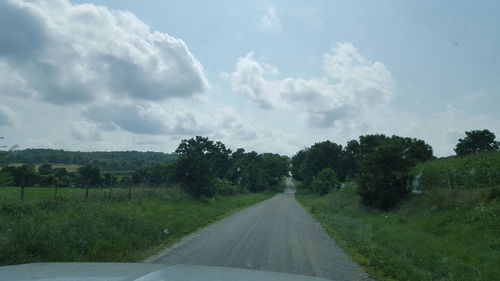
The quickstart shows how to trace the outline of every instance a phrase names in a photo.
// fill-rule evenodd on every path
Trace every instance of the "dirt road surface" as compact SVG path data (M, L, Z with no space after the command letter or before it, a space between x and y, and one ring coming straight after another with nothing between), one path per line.
M284 193L248 208L209 226L185 238L176 244L157 255L149 258L146 262L159 263L205 265L253 269L322 277L326 279L344 281L359 280L370 280L365 272L344 253L313 218L309 215L295 199L294 194L295 188L291 180L287 179L287 188Z

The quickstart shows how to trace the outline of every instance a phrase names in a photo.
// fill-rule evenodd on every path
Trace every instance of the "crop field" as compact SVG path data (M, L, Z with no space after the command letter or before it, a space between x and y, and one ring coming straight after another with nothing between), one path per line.
M469 188L474 188L500 185L500 152L491 152L476 154L464 157L460 157L436 160L420 164L413 170L413 174L419 178L419 189L427 190L438 187L446 187L452 189L456 187Z

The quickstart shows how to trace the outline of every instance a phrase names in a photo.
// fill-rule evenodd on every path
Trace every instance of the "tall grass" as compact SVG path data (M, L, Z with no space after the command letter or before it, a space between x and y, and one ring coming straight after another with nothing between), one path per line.
M491 199L487 195L487 188L461 189L436 188L428 191L422 195L414 196L390 213L365 209L360 203L355 184L351 184L345 188L323 197L301 190L296 196L299 201L322 225L333 238L359 263L364 266L372 277L377 280L390 280L483 281L500 280L500 237L500 198Z
M4 198L0 202L0 265L34 262L76 261L89 262L97 261L120 262L138 261L199 228L240 209L271 197L272 193L253 193L219 197L204 201L194 200L177 189L148 189L136 190L133 199L129 200L126 191L121 189L114 190L111 199L103 193L94 193L90 200L84 201L80 190L64 189L62 199L56 200L43 198L43 191L52 194L53 189L39 188L27 190L27 202L21 203L13 193L17 193L16 189L0 189Z
M415 176L421 174L419 189L427 190L438 187L444 187L453 188L457 187L472 188L500 185L500 152L488 152L461 157L457 157L437 160L419 164L412 172Z

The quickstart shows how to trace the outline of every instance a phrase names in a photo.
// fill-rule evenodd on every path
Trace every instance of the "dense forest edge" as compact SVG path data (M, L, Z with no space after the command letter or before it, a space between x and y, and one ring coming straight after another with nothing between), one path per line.
M354 152L348 157L344 156L344 160L356 159L355 172L344 172L331 164L336 161L322 161L331 165L326 167L317 164L318 158L312 155L322 148L334 147L333 143L318 143L292 157L292 163L296 163L294 177L300 187L295 197L355 261L362 265L374 280L500 280L500 269L495 265L500 264L500 189L500 155L498 143L488 130L467 132L465 138L461 139L455 148L456 156L436 159L428 154L427 159L415 160L407 153L412 151L411 144L398 137L388 137L381 135L362 136L359 140L348 143ZM308 178L307 172L313 169L320 170L315 176Z

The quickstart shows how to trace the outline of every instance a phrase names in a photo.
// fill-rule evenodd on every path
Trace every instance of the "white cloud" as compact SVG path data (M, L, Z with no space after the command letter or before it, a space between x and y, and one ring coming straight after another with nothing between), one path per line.
M9 108L1 104L0 105L0 127L8 126L12 126L14 121L14 115L13 111Z
M90 107L85 111L84 115L89 119L108 128L118 128L133 133L140 134L163 135L186 135L205 134L213 130L212 123L209 117L192 110L186 110L166 111L163 107L153 104L138 104L124 103L122 104L113 103L109 104L104 104Z
M280 29L281 27L281 22L275 8L271 6L270 8L269 6L266 12L260 19L258 26L262 28L263 29L269 30L276 29Z
M75 104L88 103L98 100L126 99L159 101L174 97L189 97L206 92L209 87L202 65L195 59L184 42L167 34L150 31L149 27L130 12L109 10L105 7L88 4L81 5L73 4L66 0L34 1L9 0L0 2L0 73L9 72L11 77L0 79L0 89L7 89L7 94L14 96L24 96L36 93L41 100L56 104Z
M236 70L228 76L234 91L243 94L251 101L257 103L262 109L271 109L279 107L289 107L298 109L311 127L330 128L336 126L349 126L338 123L343 122L357 123L359 127L365 125L369 120L369 116L385 109L393 97L395 84L391 74L381 62L371 61L363 57L351 43L339 43L331 52L324 55L323 68L326 74L321 77L306 78L300 77L290 77L282 79L272 79L278 72L277 67L257 61L251 53L240 59L236 64Z
M71 136L72 136L74 140L81 141L93 142L96 141L102 141L103 137L101 131L98 127L93 124L92 124L85 122L72 122L71 127Z

